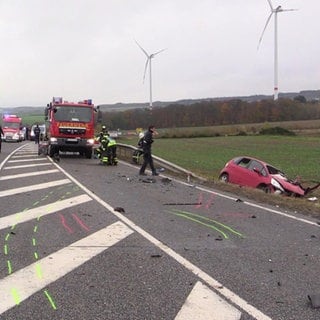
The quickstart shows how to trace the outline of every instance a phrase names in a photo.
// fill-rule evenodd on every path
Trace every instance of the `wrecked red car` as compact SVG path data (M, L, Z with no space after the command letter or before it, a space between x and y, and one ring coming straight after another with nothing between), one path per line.
M246 156L240 156L228 161L225 166L220 172L219 179L224 182L228 182L242 186L257 188L262 190L267 193L276 193L290 196L292 195L298 197L304 196L311 191L319 187L320 183L311 188L305 188L297 181L290 180L282 171L260 160Z

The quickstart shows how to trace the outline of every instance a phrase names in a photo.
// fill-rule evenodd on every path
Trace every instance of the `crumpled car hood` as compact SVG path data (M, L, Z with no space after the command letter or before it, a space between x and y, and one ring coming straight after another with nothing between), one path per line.
M305 190L298 184L296 184L291 181L286 177L280 174L275 174L271 176L280 183L285 190L299 195L304 196L305 194Z

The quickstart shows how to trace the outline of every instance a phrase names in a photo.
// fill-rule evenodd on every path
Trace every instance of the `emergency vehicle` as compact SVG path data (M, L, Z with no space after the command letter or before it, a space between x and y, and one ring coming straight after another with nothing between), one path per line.
M92 158L92 151L94 143L94 113L97 111L94 106L91 99L81 101L77 103L65 101L60 97L53 97L52 101L47 106L45 110L45 119L47 122L48 133L47 131L48 141L48 154L52 157L59 154L59 152L77 152L82 156L88 158Z
M22 128L22 119L16 115L9 115L5 114L2 118L2 129L4 133L4 135L2 139L7 142L11 141L16 142L21 142L22 140L22 136L20 131Z

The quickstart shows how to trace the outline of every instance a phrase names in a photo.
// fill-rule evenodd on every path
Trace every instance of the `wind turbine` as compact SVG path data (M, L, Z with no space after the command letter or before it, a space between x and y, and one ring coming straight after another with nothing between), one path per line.
M274 8L272 5L271 0L267 0L270 6L271 12L267 20L259 41L258 48L259 49L260 44L262 40L264 33L271 19L273 14L274 14L274 100L278 100L278 29L278 21L277 23L278 16L277 18L278 13L288 11L294 11L297 9L284 9L279 5L278 7Z
M151 61L155 56L156 55L162 52L167 49L163 49L157 52L153 53L149 55L143 47L136 41L135 41L136 43L140 48L146 56L147 58L144 71L143 82L145 81L146 74L148 66L149 64L149 81L150 95L150 99L149 108L152 109L152 66Z

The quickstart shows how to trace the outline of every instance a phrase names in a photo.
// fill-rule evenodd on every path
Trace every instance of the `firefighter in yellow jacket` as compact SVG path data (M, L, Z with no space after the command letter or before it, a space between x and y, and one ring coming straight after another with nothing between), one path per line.
M110 137L108 133L107 155L108 157L108 165L117 165L118 161L117 156L117 145L116 140Z

